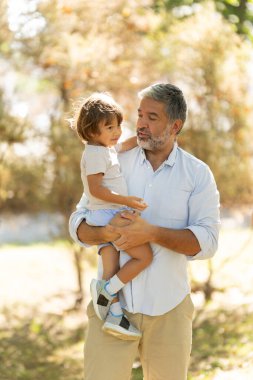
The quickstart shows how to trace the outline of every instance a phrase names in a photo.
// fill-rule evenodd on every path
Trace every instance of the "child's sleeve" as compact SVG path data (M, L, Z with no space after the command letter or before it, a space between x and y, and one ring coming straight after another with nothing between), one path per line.
M101 173L105 174L108 165L109 155L106 149L107 148L103 149L102 147L99 147L99 149L95 149L91 151L90 151L86 153L88 154L84 155L85 161L86 175L91 175Z

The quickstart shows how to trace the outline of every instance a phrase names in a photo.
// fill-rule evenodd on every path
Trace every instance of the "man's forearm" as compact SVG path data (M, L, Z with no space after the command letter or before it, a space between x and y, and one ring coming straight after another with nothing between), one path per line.
M191 230L186 229L180 230L176 230L150 225L150 236L152 236L152 242L160 245L173 251L187 255L193 256L201 251L201 248L198 241L196 237Z
M121 214L127 219L132 220L131 224L125 227L115 228L115 230L121 237L115 241L118 248L125 251L134 247L142 245L146 243L154 243L162 246L175 252L191 256L193 256L201 251L201 249L198 240L191 230L185 229L175 230L173 229L160 227L149 223L143 219L137 214L131 214L124 212Z
M79 240L84 243L93 246L91 245L96 245L109 242L114 240L120 235L111 232L109 226L101 227L92 226L88 225L85 221L82 221L79 226L77 230L77 235Z

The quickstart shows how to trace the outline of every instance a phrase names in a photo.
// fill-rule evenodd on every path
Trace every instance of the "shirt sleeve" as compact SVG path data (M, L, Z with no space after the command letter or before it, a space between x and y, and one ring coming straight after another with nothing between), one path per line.
M85 153L83 157L86 170L86 175L89 175L101 173L105 173L107 169L108 165L109 158L109 154L106 148L101 147L97 147L97 149L90 150L86 152Z
M187 260L206 259L211 258L215 253L218 247L218 241L220 225L220 217L219 208L220 204L219 195L213 175L207 165L204 165L201 170L197 175L195 188L189 200L189 223L187 229L191 230L198 240L201 248L201 251L194 256L187 256Z

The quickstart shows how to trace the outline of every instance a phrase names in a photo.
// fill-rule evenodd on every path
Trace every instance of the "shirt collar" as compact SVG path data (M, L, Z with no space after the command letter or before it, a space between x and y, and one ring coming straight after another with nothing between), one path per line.
M165 165L173 166L175 163L177 154L178 144L175 140L174 146L172 151L168 157L164 162L164 166ZM144 149L141 148L140 151L140 163L142 164L147 160L146 157Z
M178 144L175 140L173 149L172 151L167 159L166 161L165 159L165 164L171 166L173 166L175 163L177 154Z

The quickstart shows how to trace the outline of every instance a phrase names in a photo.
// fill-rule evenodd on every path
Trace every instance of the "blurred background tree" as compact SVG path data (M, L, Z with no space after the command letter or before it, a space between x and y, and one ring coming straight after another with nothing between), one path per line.
M34 160L25 159L21 161L16 154L16 149L17 145L25 145L27 139L31 131L31 126L26 118L20 116L14 106L14 100L10 95L10 91L13 86L14 67L15 63L13 59L12 45L14 42L14 37L9 27L7 12L7 1L3 0L0 5L0 21L1 25L0 44L0 70L2 79L0 89L0 133L1 137L0 142L0 207L1 211L7 211L18 212L26 210L30 211L34 211L33 205L38 202L33 202L33 200L43 199L43 194L34 191L41 181L38 170L41 168ZM41 205L36 208L36 211L41 210Z
M79 161L83 147L69 126L67 119L71 117L74 103L80 96L84 97L94 91L109 91L122 105L125 111L125 122L133 131L136 117L137 91L143 87L157 81L170 81L180 86L186 94L189 106L189 117L180 137L180 145L208 163L215 174L224 205L248 203L253 200L252 149L252 99L252 47L249 27L246 32L244 26L252 23L251 2L220 1L216 2L135 0L128 2L124 0L112 0L109 4L105 0L89 1L54 0L50 1L28 0L17 3L12 0L3 0L0 9L1 26L0 49L1 73L5 78L1 85L0 107L1 117L1 158L8 150L8 161L1 159L0 175L1 181L1 210L37 212L43 210L61 213L67 220L82 192L79 170ZM224 19L225 9L230 12Z
M188 120L180 138L181 146L209 164L215 175L221 194L222 205L238 205L252 202L252 145L249 140L252 136L252 90L249 80L249 63L252 58L250 44L235 33L228 22L224 21L216 11L213 5L210 3L202 7L201 11L179 22L174 22L170 28L170 34L165 33L162 40L162 54L160 71L165 74L172 61L177 64L171 75L171 80L177 82L187 95L189 110Z

